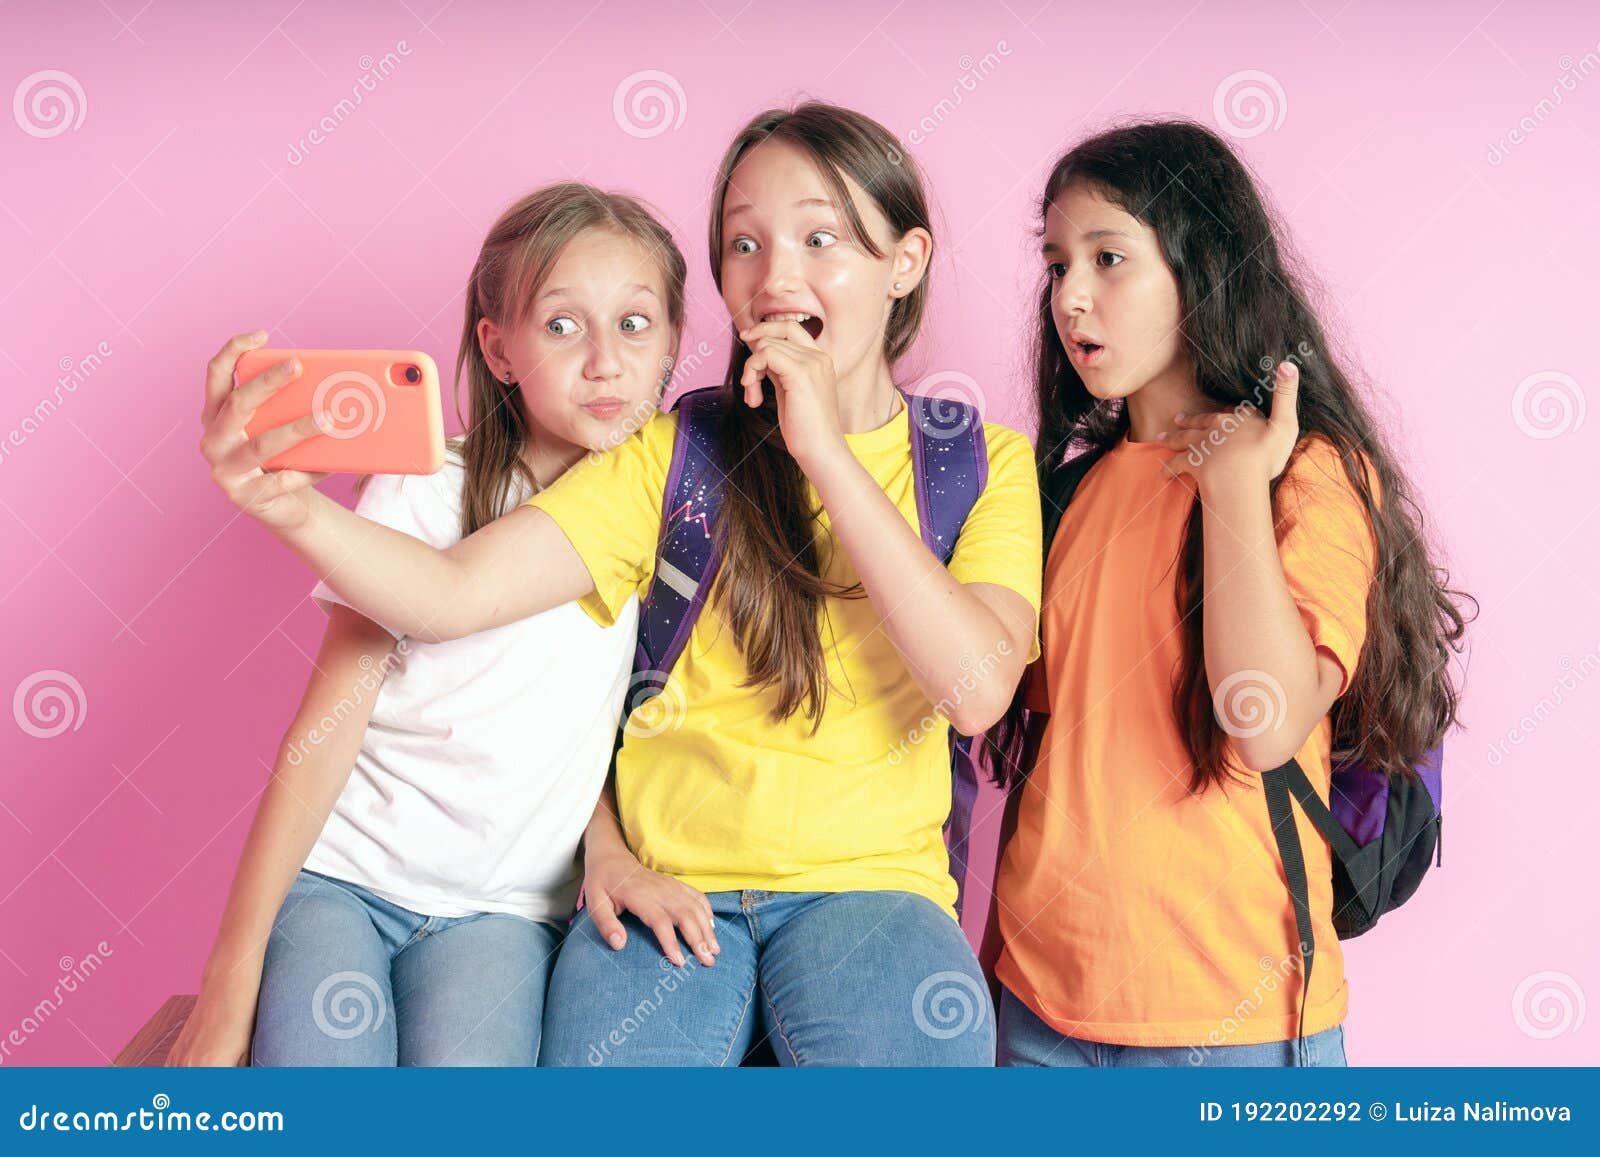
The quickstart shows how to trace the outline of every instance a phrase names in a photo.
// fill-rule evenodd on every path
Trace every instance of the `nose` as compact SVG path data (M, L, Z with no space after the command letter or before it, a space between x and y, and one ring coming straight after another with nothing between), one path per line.
M1056 282L1053 295L1055 308L1061 315L1074 317L1091 312L1093 305L1087 275L1069 267L1067 273Z
M790 245L774 244L767 249L767 259L762 286L763 291L772 296L781 298L783 294L797 287L800 281L800 269L798 257Z
M584 376L593 381L607 381L620 375L622 367L618 347L620 336L610 331L603 329L591 335L588 344L588 352L584 365Z

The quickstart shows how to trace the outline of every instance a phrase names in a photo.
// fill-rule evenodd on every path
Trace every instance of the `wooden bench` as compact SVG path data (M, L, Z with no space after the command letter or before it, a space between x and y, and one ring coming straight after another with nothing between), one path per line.
M119 1053L113 1062L116 1067L163 1067L172 1048L194 1008L197 997L193 995L176 995L168 998Z

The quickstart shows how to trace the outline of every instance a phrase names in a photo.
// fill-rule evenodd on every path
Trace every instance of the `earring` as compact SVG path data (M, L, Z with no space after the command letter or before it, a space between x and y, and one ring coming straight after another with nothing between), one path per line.
M504 376L504 383L509 387L512 383L512 372L508 369Z
M897 281L893 283L893 289L898 292L902 289L902 283Z

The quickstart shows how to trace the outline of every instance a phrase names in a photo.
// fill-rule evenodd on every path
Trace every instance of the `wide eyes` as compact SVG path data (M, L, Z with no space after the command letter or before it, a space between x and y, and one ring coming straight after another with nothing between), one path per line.
M819 229L807 235L804 243L807 248L822 249L835 245L838 241L838 235L831 230ZM730 243L730 251L736 254L748 255L757 251L759 247L753 239L746 236L739 236Z
M1095 258L1096 264L1103 268L1114 268L1127 259L1123 256L1107 249L1096 254ZM1047 272L1050 280L1058 280L1064 277L1067 271L1067 264L1063 262L1052 262L1047 265Z
M640 334L648 330L653 323L649 316L638 312L633 312L623 317L618 323L619 329L628 334ZM546 325L547 332L555 336L569 336L577 332L580 327L573 318L564 315L552 318Z

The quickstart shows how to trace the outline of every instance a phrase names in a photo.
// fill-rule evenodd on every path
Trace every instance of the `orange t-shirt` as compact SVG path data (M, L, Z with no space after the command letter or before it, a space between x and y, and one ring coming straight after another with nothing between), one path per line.
M1018 826L1004 853L996 888L1004 946L997 968L1004 985L1062 1034L1105 1043L1156 1046L1254 1044L1294 1038L1298 1031L1301 984L1292 907L1259 782L1234 759L1243 783L1194 795L1188 788L1191 764L1170 704L1184 642L1173 595L1182 535L1198 483L1162 471L1174 451L1158 443L1130 443L1124 438L1085 477L1052 543L1045 575L1042 658L1029 669L1029 705L1050 712L1039 755L1019 801ZM1364 640L1366 603L1376 552L1369 521L1330 441L1307 438L1280 488L1281 561L1287 582L1314 645L1341 664L1346 689ZM1332 924L1331 852L1297 806L1295 813L1306 858L1316 951L1304 1028L1307 1035L1341 1024L1348 1008L1343 958ZM1331 723L1326 718L1313 731L1296 758L1325 799L1329 786Z

